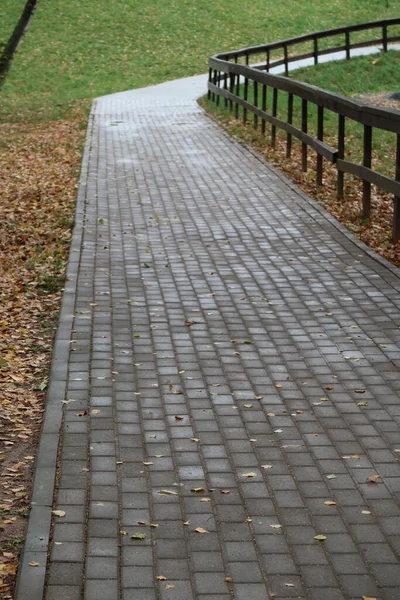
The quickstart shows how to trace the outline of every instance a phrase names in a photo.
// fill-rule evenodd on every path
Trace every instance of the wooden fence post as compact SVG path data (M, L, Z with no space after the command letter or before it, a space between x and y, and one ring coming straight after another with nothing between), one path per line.
M364 140L363 163L364 167L371 168L372 152L372 127L368 125L364 125ZM364 180L363 183L363 204L362 217L365 219L369 219L371 210L371 183Z
M267 102L267 86L263 83L262 90L262 109L265 113L266 112ZM265 135L266 127L266 123L265 119L262 119L261 126L261 131L262 135Z
M338 159L344 159L345 147L345 117L339 113L338 118ZM344 184L344 172L338 169L337 178L337 200L343 200Z
M277 116L278 94L278 90L275 86L273 89L272 116L276 117ZM271 131L271 145L274 149L276 145L276 126L272 124Z
M323 141L324 135L324 109L322 106L318 106L317 125L317 136L318 140ZM316 176L316 182L318 186L321 186L323 182L323 156L317 152Z
M302 125L302 132L307 133L308 129L308 103L306 99L302 99L302 115L301 119ZM302 168L303 172L307 172L307 144L304 142L302 142Z
M293 94L289 92L288 97L287 119L288 124L292 124L293 122ZM291 157L292 147L292 136L288 131L287 135L286 148L286 157L289 158Z
M259 82L255 81L253 83L253 97L254 95L253 103L256 108L258 107L258 83ZM258 127L258 118L257 114L254 114L254 129L257 129Z

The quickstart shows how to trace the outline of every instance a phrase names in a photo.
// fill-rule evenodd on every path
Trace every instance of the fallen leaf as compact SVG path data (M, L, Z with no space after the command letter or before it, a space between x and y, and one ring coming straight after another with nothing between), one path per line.
M244 407L247 408L251 408L254 406L251 404L244 404Z
M381 477L378 475L374 475L367 477L367 482L373 483L377 483L377 480Z
M325 501L324 504L328 506L336 506L336 502L334 501Z
M60 517L64 517L66 514L66 512L62 510L53 510L52 512L55 516Z
M357 406L363 407L364 406L368 406L368 402L359 402L358 401Z
M202 498L201 497L200 502L209 502L211 501L210 498L206 497Z
M366 390L364 389L357 389L353 391L356 393L361 394L365 393Z
M175 415L175 420L180 421L184 419L185 418L179 415Z
M190 525L190 521L186 521L182 524L185 526L186 526Z
M370 515L371 513L371 511L364 510L360 512L364 515Z
M201 493L205 491L203 487L198 487L196 488L191 488L191 492L197 493Z
M314 536L314 539L318 541L323 541L327 539L327 537L323 535L316 535L318 536Z
M269 526L272 528L278 529L282 528L282 525L278 524L273 524Z
M142 464L146 466L150 466L154 464L153 462L142 462Z
M242 476L247 477L256 477L257 475L257 473L253 472L246 472L248 473L243 473Z
M156 578L157 580L162 581L166 581L167 579L166 577L161 575L157 575Z
M333 479L337 478L338 477L334 474L330 474L325 477L330 480Z
M131 539L137 539L142 540L146 538L146 534L144 533L137 533L130 536Z
M285 583L285 586L288 587L295 587L294 584L290 583Z
M146 524L146 522L144 521L137 521L137 524L145 526Z
M200 439L198 438L192 438L190 439L196 443L199 443L200 441Z
M176 495L174 496L178 495L177 492L168 490L162 490L158 493L161 495Z
M29 566L34 567L40 566L40 563L39 562L31 561L28 564Z
M274 385L276 386L274 387L278 388L282 388L282 384L278 384L280 383Z
M272 417L276 416L276 414L272 412L268 413L267 412L267 416Z
M230 492L230 490L220 490L220 493L225 494L229 494Z
M269 469L273 468L273 465L265 464L267 465L261 465L261 468L265 469Z
M166 584L165 587L165 589L171 589L176 587L176 585L174 584Z
M91 414L99 414L101 411L98 409L92 409L91 412Z
M154 523L150 523L149 527L151 528L155 528L159 527L159 524Z
M88 410L85 410L79 413L77 413L77 416L80 417L88 415Z
M231 577L225 577L225 582L230 583L233 581Z
M201 527L198 527L194 530L198 533L205 534L210 532L205 529Z

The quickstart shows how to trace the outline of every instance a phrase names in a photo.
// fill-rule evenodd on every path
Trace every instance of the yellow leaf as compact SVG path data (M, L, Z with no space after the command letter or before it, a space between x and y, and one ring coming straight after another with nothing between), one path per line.
M198 533L204 534L209 533L207 530L201 527L198 527L194 530Z
M60 517L64 517L66 514L66 512L62 510L55 510L51 512L56 516Z

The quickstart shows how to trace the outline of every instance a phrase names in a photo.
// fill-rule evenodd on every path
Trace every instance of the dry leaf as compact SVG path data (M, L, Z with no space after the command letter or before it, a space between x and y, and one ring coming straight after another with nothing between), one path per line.
M165 576L159 575L155 577L157 578L156 579L160 581L165 581L168 579Z
M231 577L225 577L225 582L230 583L233 581Z
M244 404L243 406L246 408L251 408L254 406L251 404Z
M144 533L137 533L130 536L131 539L137 539L142 540L146 538L146 534Z
M225 494L229 494L230 492L230 490L220 490L220 493Z
M207 530L201 527L198 527L194 530L198 533L204 534L209 533Z
M288 587L295 587L294 584L290 583L285 583L285 586Z
M267 465L261 465L262 470L263 469L267 469L265 470L273 468L273 465L265 464Z
M201 497L200 502L209 502L211 501L210 498L206 497L202 498Z
M142 464L146 466L150 466L154 464L153 462L142 462Z
M168 490L162 490L158 493L161 495L174 495L174 496L178 495L177 492Z
M56 510L52 511L53 514L58 517L64 517L66 514L66 512L62 510Z
M378 475L372 475L367 478L367 482L373 483L377 483L377 480L381 477Z
M38 562L32 561L28 563L29 566L34 567L40 566L40 563Z
M201 493L205 491L203 487L198 487L196 488L191 488L191 492L197 493Z
M325 501L324 504L328 506L336 506L336 502L334 501Z
M270 527L273 528L278 529L282 528L282 525L278 524L271 524Z
M363 510L360 512L364 515L370 515L371 513L372 512L367 510Z
M253 472L249 472L241 474L245 477L256 477L257 475L257 473Z
M179 415L175 415L175 420L180 421L184 419L185 418Z
M201 442L200 441L200 439L198 438L191 438L191 440L197 443Z
M314 536L314 539L318 541L324 541L328 538L326 536L322 535L316 535L318 536Z
M159 524L151 523L150 523L149 527L151 528L155 528L159 527Z
M165 589L171 589L176 587L176 585L174 584L166 584L165 587Z

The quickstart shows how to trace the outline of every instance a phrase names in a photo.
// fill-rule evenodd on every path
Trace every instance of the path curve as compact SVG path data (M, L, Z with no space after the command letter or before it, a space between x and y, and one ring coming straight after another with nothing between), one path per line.
M88 133L67 283L54 355L48 403L39 452L29 530L18 585L16 600L170 600L297 598L311 600L347 600L364 596L389 600L400 597L399 537L400 447L399 367L400 363L399 272L361 244L287 180L249 150L228 137L200 109L194 99L205 91L203 76L104 97L95 101ZM60 473L53 507L53 487L59 438ZM63 516L52 515L52 508L66 512ZM49 543L49 524L54 520Z

